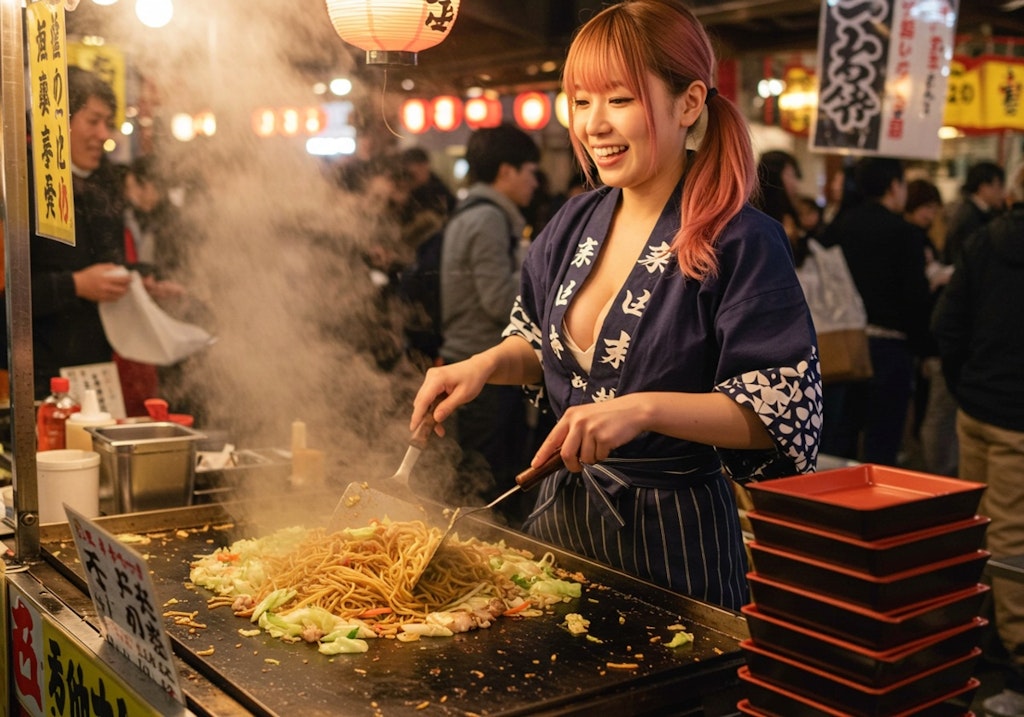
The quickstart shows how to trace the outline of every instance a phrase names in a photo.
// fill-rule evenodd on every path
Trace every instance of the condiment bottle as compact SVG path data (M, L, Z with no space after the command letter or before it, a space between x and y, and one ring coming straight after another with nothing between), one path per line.
M93 443L91 434L87 432L86 428L111 426L117 424L109 412L100 411L96 392L92 389L86 389L81 411L73 414L65 421L67 449L93 450Z
M63 377L52 377L50 381L51 394L45 398L39 407L37 414L37 451L65 449L65 422L74 413L79 412L81 408L77 400L69 394L70 383L68 379Z

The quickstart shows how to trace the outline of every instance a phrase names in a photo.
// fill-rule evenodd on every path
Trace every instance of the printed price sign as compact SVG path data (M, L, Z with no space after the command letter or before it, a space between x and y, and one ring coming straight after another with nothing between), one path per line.
M135 664L145 674L160 685L170 696L181 704L185 703L175 667L169 639L158 618L155 590L147 565L141 556L95 523L65 504L65 509L79 556L85 571L94 606L101 619L105 640Z

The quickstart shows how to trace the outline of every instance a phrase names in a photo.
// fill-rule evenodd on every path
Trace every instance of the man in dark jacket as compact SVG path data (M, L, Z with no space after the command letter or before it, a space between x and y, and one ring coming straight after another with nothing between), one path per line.
M1009 188L1012 205L1008 213L997 217L969 237L949 283L940 298L932 322L947 382L958 403L959 477L987 484L978 512L992 519L986 534L987 549L996 557L1024 554L1024 354L1024 215L1024 166L1013 175ZM996 630L1010 657L1011 667L1005 681L1006 690L984 701L986 714L1004 717L1024 714L1024 586L1014 581L995 577L991 578Z
M63 367L112 361L112 352L99 317L98 302L118 300L129 290L130 278L123 268L125 262L123 208L120 184L106 156L104 145L110 137L116 102L112 89L94 74L71 66L68 73L70 152L73 177L76 241L74 246L40 236L31 238L31 260L33 319L35 396L43 399L49 392L49 381Z
M1005 171L997 164L990 161L982 161L970 166L962 190L962 199L957 205L949 221L943 248L943 260L946 264L955 265L966 239L978 229L985 224L1001 209L1004 202L1005 182Z
M826 230L823 241L826 245L840 245L867 313L869 344L874 375L863 388L846 391L838 426L823 428L822 451L848 458L887 465L896 465L912 393L915 351L927 344L930 294L924 266L924 248L919 232L901 217L908 196L902 163L896 159L880 157L864 157L855 168L856 187L864 198L860 204L842 213Z

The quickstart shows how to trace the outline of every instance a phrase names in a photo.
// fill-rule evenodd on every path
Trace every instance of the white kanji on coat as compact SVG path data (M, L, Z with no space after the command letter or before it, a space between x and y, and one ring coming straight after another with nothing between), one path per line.
M595 254L598 245L597 241L590 237L586 237L578 246L577 251L571 263L576 267L580 267L591 264L593 258Z
M564 348L557 330L554 324L550 325L549 337L550 345L552 350L560 361L562 360L562 353Z
M667 266L671 256L669 243L663 242L658 246L649 246L647 254L637 262L642 265L652 274L656 271L664 272Z
M633 292L627 289L627 294L621 306L622 313L641 317L651 296L651 292L646 290L638 297L634 298Z
M571 384L573 388L582 390L586 390L587 382L581 375L574 373L572 375Z
M605 387L601 387L593 396L593 402L597 403L607 401L615 398L616 394L615 389L609 389Z
M568 306L567 305L576 285L576 281L571 279L568 284L560 287L556 301L556 305Z
M626 356L629 347L630 337L625 331L620 331L620 335L618 339L604 339L607 346L607 351L601 361L602 363L609 364L615 369L619 369Z

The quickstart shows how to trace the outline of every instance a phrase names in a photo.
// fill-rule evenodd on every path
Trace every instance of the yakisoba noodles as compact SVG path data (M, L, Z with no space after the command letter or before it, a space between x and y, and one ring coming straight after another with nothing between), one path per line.
M560 579L555 573L551 553L536 561L528 552L507 547L503 542L489 543L450 536L424 571L442 532L421 522L393 522L385 520L365 527L328 533L322 529L289 528L259 539L245 539L197 559L190 573L191 581L216 593L209 606L231 605L237 615L247 617L278 637L320 642L322 652L366 650L356 638L354 649L345 649L340 636L359 638L402 631L414 635L445 635L485 626L502 614L539 615L545 606L580 595L579 583Z

